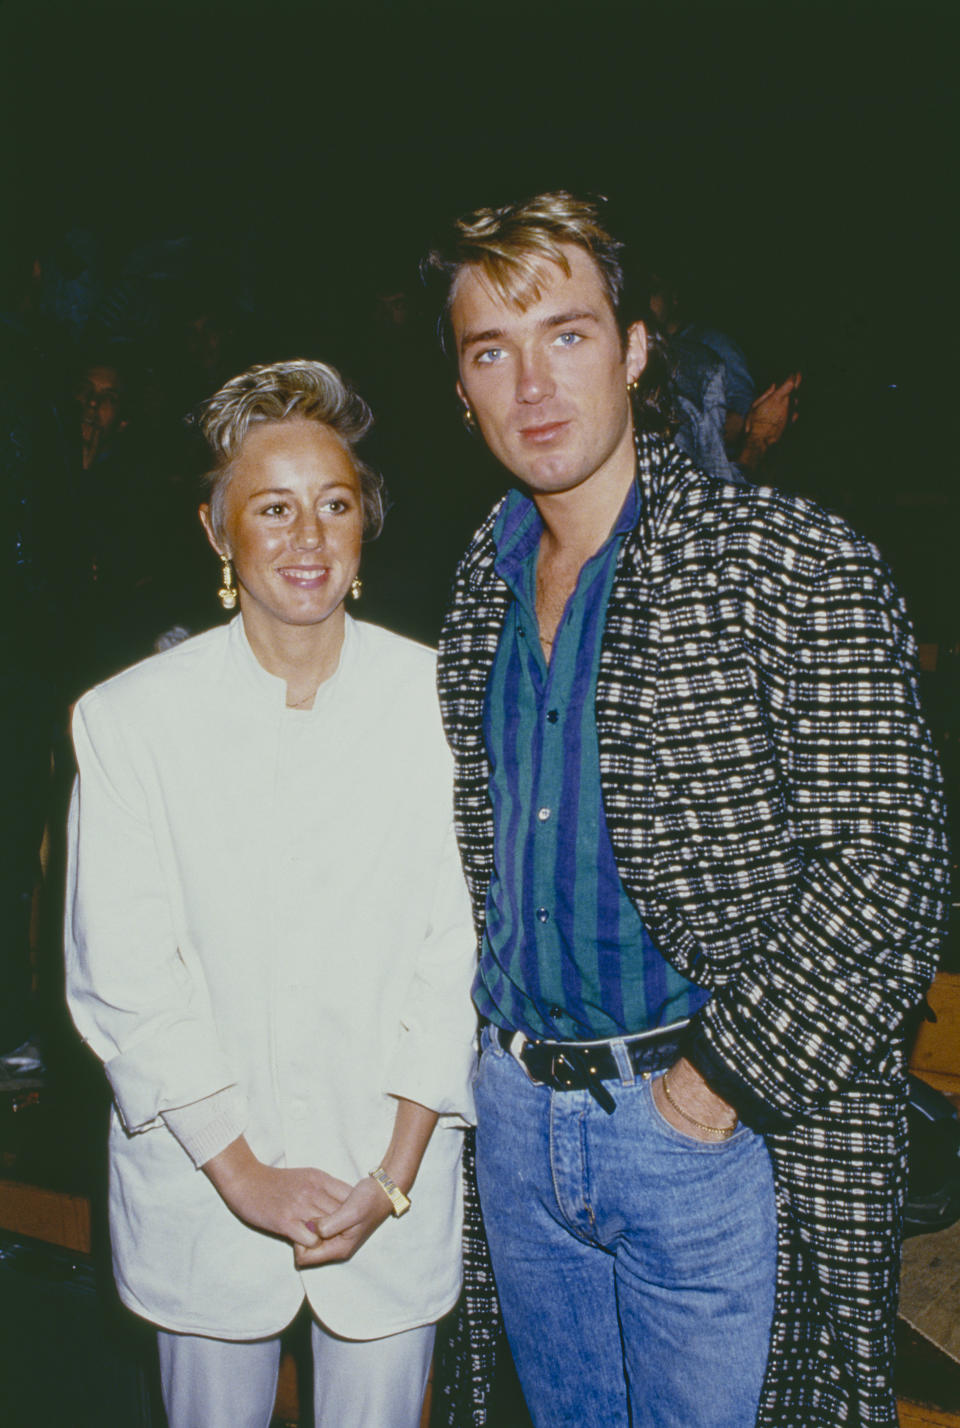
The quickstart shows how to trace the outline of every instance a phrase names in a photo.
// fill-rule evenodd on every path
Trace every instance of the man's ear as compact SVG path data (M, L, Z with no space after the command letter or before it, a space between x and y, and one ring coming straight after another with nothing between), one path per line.
M627 378L628 385L632 385L640 376L646 367L648 352L648 341L646 327L642 321L637 321L630 326L627 333L626 356Z
M228 557L228 553L222 548L215 534L212 521L209 503L204 502L199 506L198 513L208 540L213 549L221 558Z

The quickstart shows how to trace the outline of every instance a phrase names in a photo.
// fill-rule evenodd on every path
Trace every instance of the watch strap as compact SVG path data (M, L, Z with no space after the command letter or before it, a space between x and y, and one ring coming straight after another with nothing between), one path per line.
M392 1213L397 1219L410 1209L411 1201L381 1166L369 1172L370 1177L378 1183L391 1201Z

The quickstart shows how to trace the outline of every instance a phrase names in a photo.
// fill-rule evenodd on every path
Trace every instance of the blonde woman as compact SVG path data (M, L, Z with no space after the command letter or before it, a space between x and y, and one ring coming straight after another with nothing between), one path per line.
M206 405L202 425L215 458L209 498L199 513L222 566L221 600L240 603L236 619L128 670L81 699L74 726L79 775L72 810L67 952L69 1001L80 1031L104 1062L116 1102L110 1136L110 1208L116 1281L125 1304L157 1325L163 1393L171 1428L265 1428L272 1416L281 1332L307 1298L312 1311L317 1423L416 1428L438 1319L459 1294L459 1130L471 1117L473 931L451 827L451 768L437 713L431 652L345 614L345 600L357 589L362 540L382 523L381 484L354 450L371 421L365 403L324 363L296 361L255 368L227 383Z

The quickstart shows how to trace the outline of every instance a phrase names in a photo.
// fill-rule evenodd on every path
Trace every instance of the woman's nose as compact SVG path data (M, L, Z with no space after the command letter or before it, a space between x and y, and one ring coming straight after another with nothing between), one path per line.
M298 520L295 532L295 537L297 545L303 548L317 548L323 541L323 528L322 523L316 515L305 511Z

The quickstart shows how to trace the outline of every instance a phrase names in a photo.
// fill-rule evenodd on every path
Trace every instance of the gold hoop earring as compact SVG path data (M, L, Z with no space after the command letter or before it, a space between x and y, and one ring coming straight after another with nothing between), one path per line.
M467 403L464 403L462 410L462 419L465 430L472 436L476 434L477 428L476 420L471 408Z
M356 577L352 580L349 591L351 597L355 602L361 598L363 587L363 582L359 577Z
M638 392L640 378L639 374L632 382L628 382L627 387L628 392L633 396Z
M222 572L222 584L218 592L218 598L222 607L226 611L232 611L237 605L237 591L234 582L234 572L230 558L226 556L221 556Z

